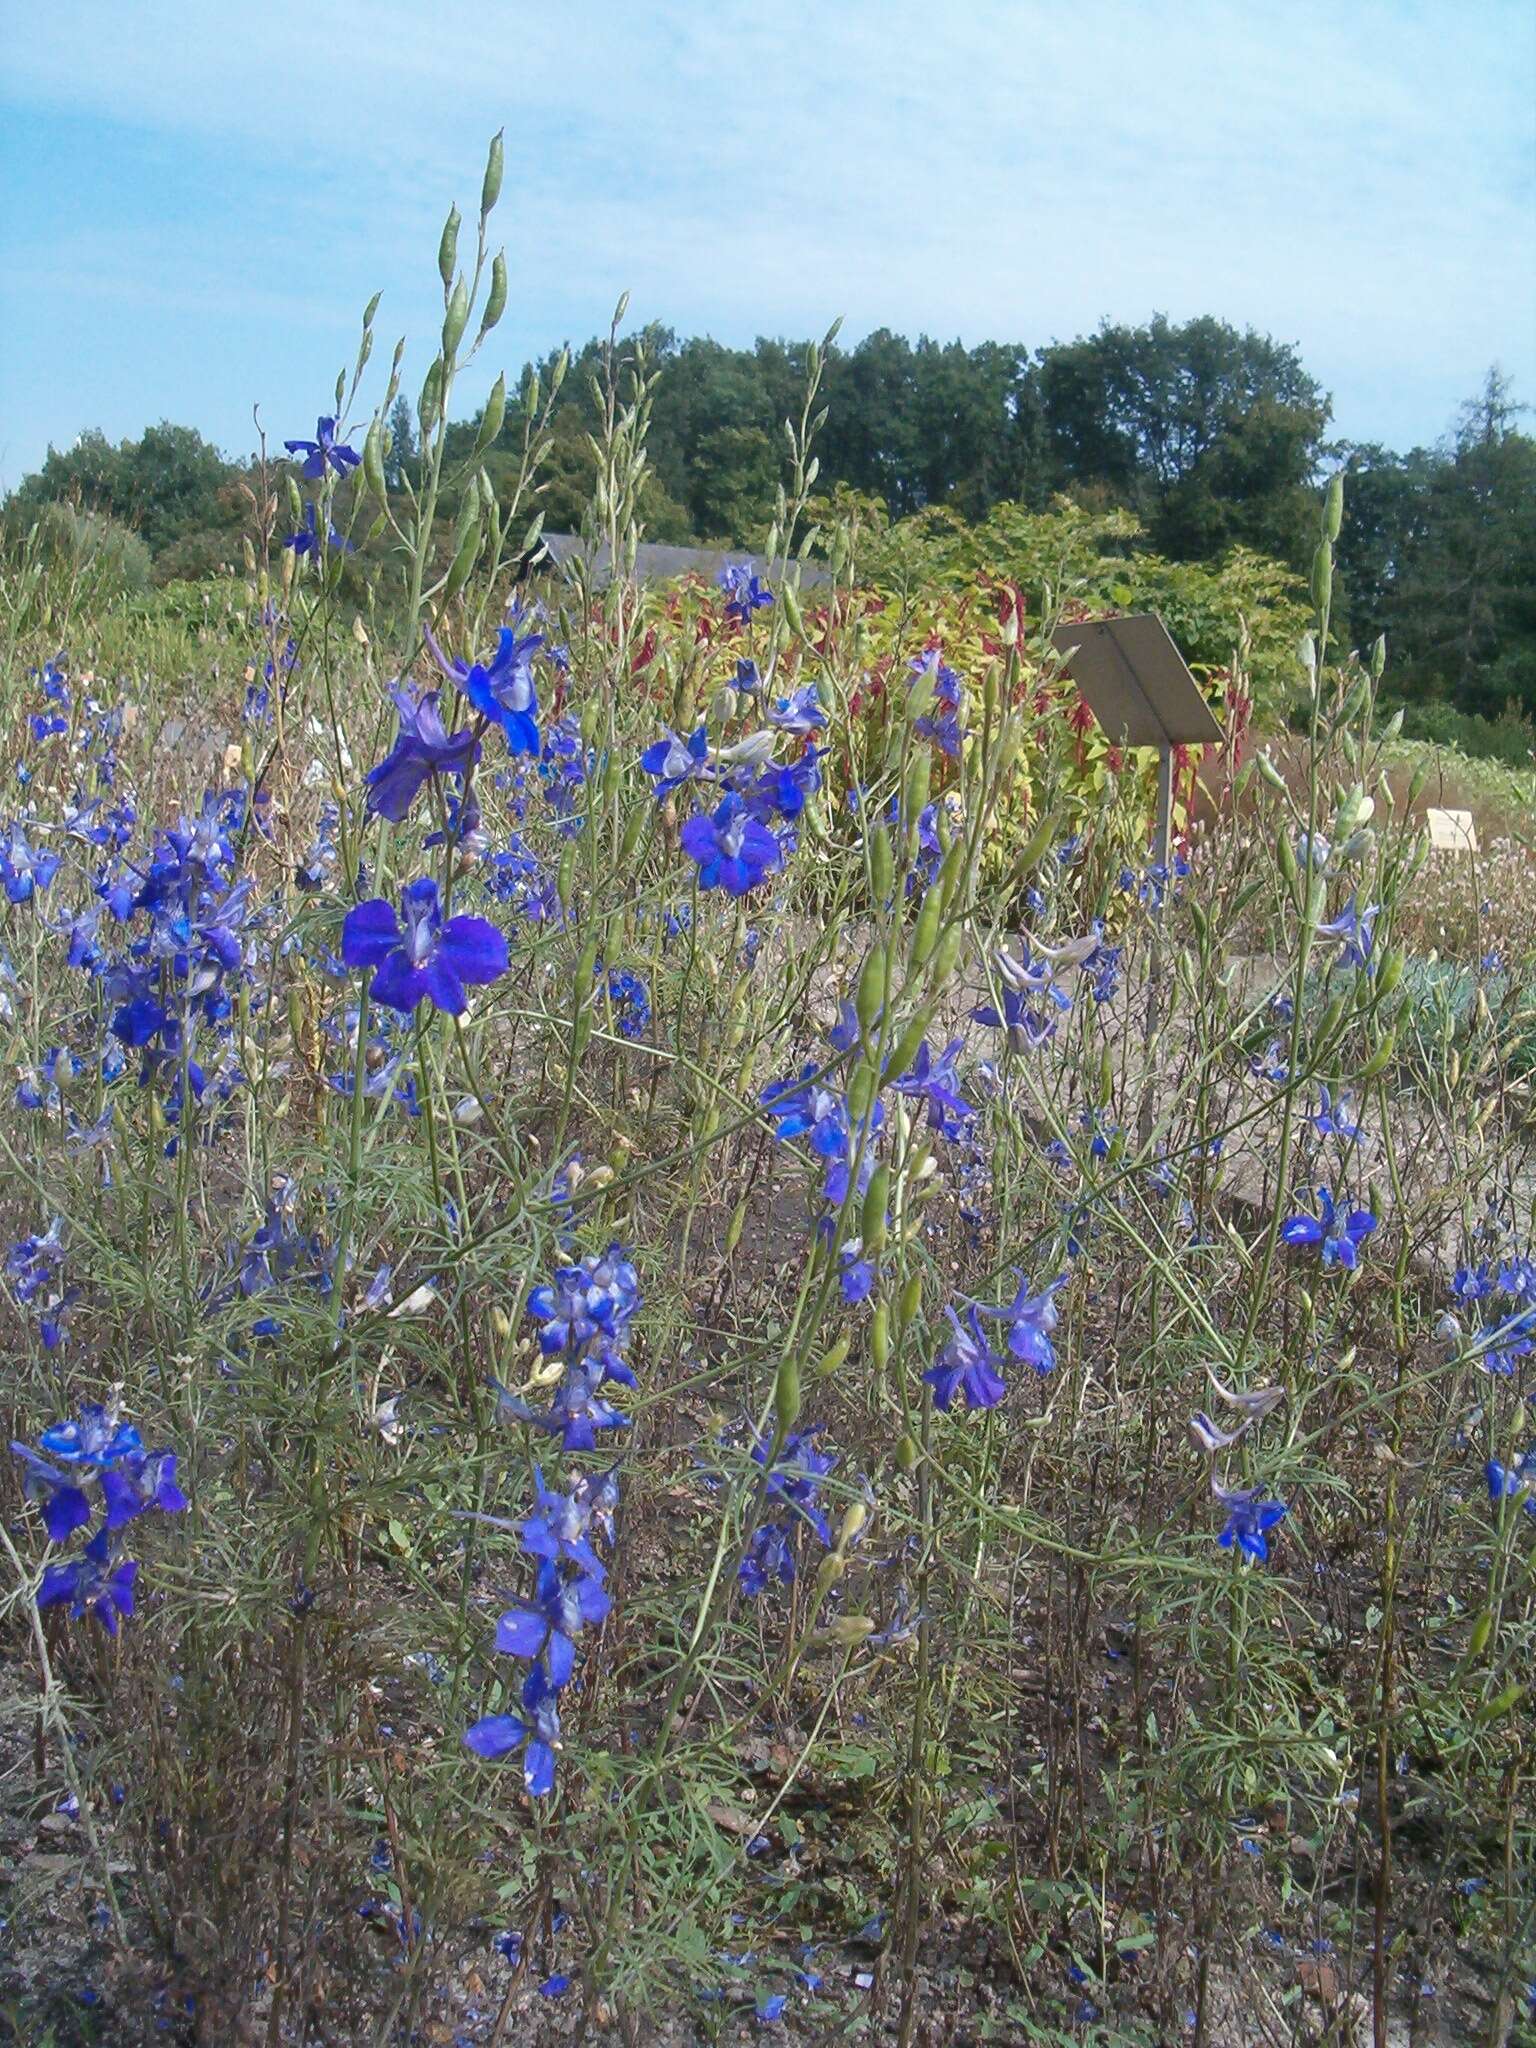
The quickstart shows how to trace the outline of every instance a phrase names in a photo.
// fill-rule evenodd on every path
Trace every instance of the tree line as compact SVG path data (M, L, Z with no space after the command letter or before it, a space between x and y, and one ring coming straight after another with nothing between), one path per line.
M1495 371L1442 442L1405 453L1330 439L1331 402L1291 344L1205 316L1178 325L1161 318L1031 350L1022 344L913 341L884 329L830 352L823 390L829 411L817 445L824 488L841 485L882 500L895 521L937 506L976 522L1004 503L1042 512L1060 495L1092 509L1125 508L1137 518L1148 546L1175 561L1215 561L1239 545L1303 570L1314 544L1318 479L1340 465L1350 477L1337 577L1351 639L1362 645L1385 631L1398 693L1492 718L1507 705L1536 718L1536 448L1506 383ZM635 337L656 370L645 517L653 540L760 545L784 462L783 420L799 408L807 344L765 338L741 349L651 326ZM60 500L112 517L142 536L158 580L202 574L238 555L242 471L190 427L162 423L121 444L89 431L17 486L8 511L13 519ZM552 422L553 444L541 499L550 531L575 528L592 483L593 375L601 367L601 341L573 351ZM397 480L416 458L412 408L402 397L392 417L391 467ZM523 423L514 404L486 467L511 466ZM554 353L538 367L547 390Z

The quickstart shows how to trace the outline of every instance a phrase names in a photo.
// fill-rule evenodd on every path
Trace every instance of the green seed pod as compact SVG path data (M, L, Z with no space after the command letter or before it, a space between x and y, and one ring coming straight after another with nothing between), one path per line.
M425 376L418 405L418 413L423 439L429 438L437 424L441 407L441 397L444 369L443 361L439 358L434 360Z
M911 966L915 969L922 968L931 956L937 942L942 911L942 886L936 883L925 891L914 928L910 951Z
M1110 1046L1106 1044L1102 1047L1093 1100L1096 1106L1102 1108L1107 1107L1113 1099L1114 1069Z
M747 1200L744 1196L736 1206L730 1219L725 1236L724 1249L727 1254L734 1252L740 1241L744 1227L747 1210Z
M925 1007L909 1019L887 1062L887 1072L894 1078L899 1079L909 1071L916 1057L927 1030L930 1014Z
M867 1504L859 1499L849 1503L843 1514L837 1536L835 1548L839 1556L845 1555L850 1546L855 1542L868 1521L869 1510Z
M898 1322L903 1330L911 1326L920 1312L922 1293L922 1274L915 1271L909 1277L902 1289L898 1304Z
M874 1632L875 1624L871 1617L859 1615L839 1614L829 1622L823 1633L826 1640L839 1647L851 1648L864 1641Z
M1359 1071L1359 1080L1364 1081L1371 1080L1383 1072L1391 1061L1395 1048L1396 1029L1389 1028L1377 1047Z
M455 267L458 238L461 220L457 207L452 206L441 235L438 257L438 268L445 292L451 284Z
M781 1361L775 1381L774 1404L776 1419L781 1436L788 1436L801 1410L801 1389L798 1359L793 1355L788 1355Z
M1323 527L1326 540L1331 543L1339 538L1342 522L1344 498L1343 475L1340 471L1330 479L1325 497Z
M376 417L369 426L365 440L362 466L368 487L380 504L387 506L388 494L383 465L384 424L382 417Z
M296 529L304 524L304 502L294 479L290 474L286 479L288 501L291 519Z
M828 1378L838 1370L847 1357L851 1344L851 1335L845 1332L823 1356L816 1367L816 1378Z
M1379 635L1373 645L1369 661L1370 672L1374 680L1380 681L1386 665L1387 647L1385 635Z
M482 223L494 208L499 198L502 186L504 166L504 131L498 131L490 143L483 181L480 208L480 216Z
M794 635L803 642L809 640L798 598L792 585L785 584L781 592L784 614Z
M1515 1706L1525 1693L1526 1688L1521 1682L1514 1682L1507 1686L1501 1693L1478 1709L1474 1719L1479 1724L1484 1724L1503 1717Z
M598 936L594 933L585 943L579 956L575 974L576 999L578 1003L585 1003L589 997L596 966L599 944Z
M465 585L478 556L483 538L477 505L476 514L463 535L451 566L445 588L444 603L452 602Z
M563 912L569 913L572 900L575 858L575 841L568 841L562 852L557 872L557 897Z
M872 1063L866 1059L857 1064L850 1077L847 1093L848 1106L853 1118L861 1120L869 1113L879 1088L879 1077Z
M894 885L894 859L890 836L884 823L879 823L870 838L870 865L873 891L876 905L882 908L890 901Z
M846 1559L836 1549L823 1557L819 1566L812 1593L809 1611L814 1615L827 1593L846 1573Z
M1257 755L1257 768L1261 777L1271 788L1283 793L1288 788L1283 776L1268 752Z
M909 834L915 834L917 822L928 801L931 778L931 758L926 748L915 752L909 764L904 795L903 816Z
M1467 1654L1469 1660L1480 1656L1490 1640L1493 1623L1493 1615L1491 1609L1485 1607L1478 1615L1469 1639Z
M1051 843L1056 827L1055 815L1049 813L1041 816L1033 832L1019 855L1018 871L1021 876L1027 874L1037 865Z
M1283 878L1293 892L1297 883L1298 871L1295 850L1288 830L1283 827L1276 838L1276 860Z
M1422 794L1430 775L1430 765L1427 759L1420 761L1411 776L1407 796L1407 801L1410 808Z
M452 360L465 330L469 312L468 286L462 277L455 286L445 317L442 333L443 356L448 360Z
M952 925L943 935L934 956L930 972L930 984L934 990L940 989L947 983L957 966L964 941L964 934L960 925Z
M890 984L890 957L887 947L879 946L870 953L861 972L855 1000L855 1009L862 1031L867 1035L872 1032L884 1008Z
M937 878L944 910L948 911L964 873L965 857L965 848L962 841L956 840L947 850Z
M649 809L636 807L627 822L621 848L621 860L626 869L636 853L650 815Z
M479 330L482 337L497 325L505 309L508 293L507 265L504 252L498 251L493 259L490 284ZM537 385L535 380L529 411L537 411Z
M882 1163L875 1168L863 1201L861 1216L861 1238L865 1255L876 1256L884 1248L887 1232L887 1215L890 1193L890 1168Z
M882 1302L876 1306L871 1323L870 1337L871 1355L877 1372L883 1375L887 1369L890 1353L889 1312L886 1304Z
M920 1455L918 1446L909 1433L903 1433L896 1444L894 1456L898 1470L904 1473L910 1473L915 1469Z
M1377 975L1376 984L1378 996L1382 998L1390 996L1401 982L1406 964L1406 955L1401 948L1394 947L1389 950L1382 961Z
M475 451L477 455L489 448L496 442L500 435L505 416L506 399L505 378L504 373L499 375L488 397L476 438Z
M1331 999L1317 1027L1315 1045L1319 1050L1328 1045L1337 1033L1349 1006L1350 998L1347 993L1339 993Z
M1314 552L1311 577L1311 595L1314 608L1319 615L1326 613L1330 607L1333 565L1332 550L1328 542L1322 541Z

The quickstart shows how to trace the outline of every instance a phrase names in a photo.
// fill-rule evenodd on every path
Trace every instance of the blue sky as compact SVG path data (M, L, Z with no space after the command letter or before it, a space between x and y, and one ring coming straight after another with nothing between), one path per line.
M1367 0L1148 4L1148 0L711 0L536 0L130 0L0 0L0 487L93 424L120 438L163 416L196 425L234 454L254 446L253 404L273 438L308 432L352 346L365 299L381 288L379 370L403 333L416 388L438 319L434 249L449 200L473 211L488 134L507 128L507 179L495 225L507 246L513 291L486 374L600 329L626 286L633 315L732 342L821 331L840 313L852 338L874 327L1041 344L1115 320L1211 313L1291 339L1334 398L1338 431L1403 447L1438 438L1494 360L1536 401L1536 13L1527 0Z

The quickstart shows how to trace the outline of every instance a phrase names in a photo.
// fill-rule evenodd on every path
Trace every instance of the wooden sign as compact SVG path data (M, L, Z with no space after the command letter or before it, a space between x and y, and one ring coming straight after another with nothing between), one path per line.
M1050 636L1066 667L1109 740L1123 745L1167 748L1180 744L1217 744L1223 731L1161 619L1154 613L1061 626Z
M1469 811L1432 808L1426 810L1426 820L1432 850L1477 853L1478 845L1472 815Z

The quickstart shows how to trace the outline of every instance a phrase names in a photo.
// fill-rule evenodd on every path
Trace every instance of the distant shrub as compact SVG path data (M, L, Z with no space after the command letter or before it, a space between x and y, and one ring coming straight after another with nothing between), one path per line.
M1529 766L1536 751L1536 726L1510 702L1496 719L1458 710L1455 706L1434 700L1382 707L1386 717L1395 709L1403 710L1402 736L1454 748L1470 756L1498 760L1518 769Z

